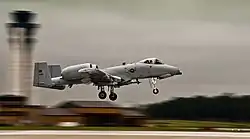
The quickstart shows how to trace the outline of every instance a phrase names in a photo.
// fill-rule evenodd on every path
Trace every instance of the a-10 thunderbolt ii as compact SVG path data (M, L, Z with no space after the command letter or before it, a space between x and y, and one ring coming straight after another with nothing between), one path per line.
M122 63L121 65L100 69L97 64L89 63L80 64L69 66L61 70L61 65L48 65L47 62L35 62L34 73L33 86L53 89L64 90L67 85L70 89L73 85L80 84L92 84L95 86L97 86L100 91L98 95L100 99L104 99L107 97L107 93L105 91L105 87L107 87L109 92L110 92L109 97L110 100L114 101L117 99L117 95L114 91L114 89L125 85L136 84L140 84L140 79L148 79L154 94L158 94L159 90L156 86L156 80L165 79L177 75L182 75L182 71L177 67L165 64L157 58L147 58L138 62L130 63Z

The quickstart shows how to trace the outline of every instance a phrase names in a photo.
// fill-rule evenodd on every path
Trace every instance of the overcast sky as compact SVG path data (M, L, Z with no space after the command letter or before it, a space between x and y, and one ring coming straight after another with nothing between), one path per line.
M144 84L127 86L116 90L118 97L117 103L145 103L162 101L174 97L198 95L216 95L222 92L231 92L241 94L246 94L250 93L250 80L249 76L250 66L250 58L249 54L250 50L250 1L232 0L122 0L107 0L103 1L91 0L87 1L83 0L74 0L74 2L67 0L35 0L36 2L29 0L20 2L8 0L0 2L0 43L0 51L1 57L0 62L1 92L8 90L5 86L8 58L8 52L7 35L4 23L9 20L7 13L14 9L29 9L38 13L37 21L43 25L38 31L37 37L39 41L35 46L34 57L34 61L47 61L53 64L61 64L63 68L68 65L89 62L95 63L103 67L118 65L124 61L131 62L137 61L149 57L156 57L168 64L180 67L184 75L158 82L158 86L160 90L160 94L156 96L152 94L152 91L147 80L143 81ZM33 103L42 104L54 104L65 99L99 100L97 96L98 92L95 86L79 85L72 88L62 91L34 88L32 97Z

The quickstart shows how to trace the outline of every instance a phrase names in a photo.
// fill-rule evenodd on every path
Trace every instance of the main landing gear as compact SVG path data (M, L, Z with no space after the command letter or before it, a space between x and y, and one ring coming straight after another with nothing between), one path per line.
M106 91L105 93L104 87L101 87L101 90L98 95L100 99L105 99L107 96Z
M158 94L159 92L159 90L156 86L156 78L151 78L149 81L151 88L153 88L153 94Z
M110 100L115 101L118 97L118 96L114 91L114 87L111 87L109 97ZM100 99L106 99L107 95L107 92L106 94L105 90L103 86L99 87L101 88L101 90L98 95Z
M73 84L69 84L68 87L71 88L72 88Z

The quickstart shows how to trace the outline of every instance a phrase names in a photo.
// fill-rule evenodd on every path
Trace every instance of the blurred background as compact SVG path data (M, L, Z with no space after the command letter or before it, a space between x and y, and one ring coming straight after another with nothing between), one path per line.
M149 57L156 57L168 64L177 66L181 68L183 72L182 77L174 77L157 83L160 90L160 95L153 95L147 79L140 85L126 86L116 90L119 96L116 103L123 104L138 104L158 102L169 99L173 97L179 97L199 95L212 96L227 92L235 93L240 95L244 94L248 94L250 79L248 75L250 67L248 63L250 62L249 54L250 34L250 2L241 0L104 0L76 0L72 1L66 0L2 0L0 3L0 25L0 53L1 57L0 62L0 91L3 92L7 90L6 85L6 76L8 60L8 48L6 28L4 24L9 20L8 13L13 10L20 9L27 9L38 13L36 21L40 22L41 26L36 36L39 41L35 44L34 61L47 61L51 64L59 64L63 67L74 64L89 62L96 63L102 68L121 64L123 62L134 62ZM62 91L38 88L33 88L32 103L36 104L51 105L66 99L99 100L96 87L84 85L79 85L72 88Z

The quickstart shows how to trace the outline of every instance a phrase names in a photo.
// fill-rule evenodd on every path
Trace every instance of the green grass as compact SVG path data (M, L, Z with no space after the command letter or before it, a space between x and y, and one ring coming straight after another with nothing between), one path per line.
M76 127L63 127L49 126L45 127L37 126L9 126L7 127L0 127L0 130L91 130L108 131L202 131L202 129L196 128L191 128L173 127L86 127L82 126Z
M108 130L131 131L162 131L179 130L191 130L193 131L198 129L177 128L179 127L174 128L170 127L86 127L82 126L76 127L63 127L49 126L45 127L39 126L6 126L4 127L0 127L0 130L101 130L105 131Z
M219 128L250 128L250 123L246 123L232 122L224 122L206 121L197 121L179 120L152 120L148 122L154 124L152 125L160 126L177 127L190 127L204 128L208 127Z
M91 127L87 126L71 127L67 127L47 126L0 126L0 130L110 130L129 131L204 131L213 130L214 132L213 128L250 128L250 123L223 122L203 121L197 121L177 120L150 120L147 127L112 127L114 126L108 127Z

